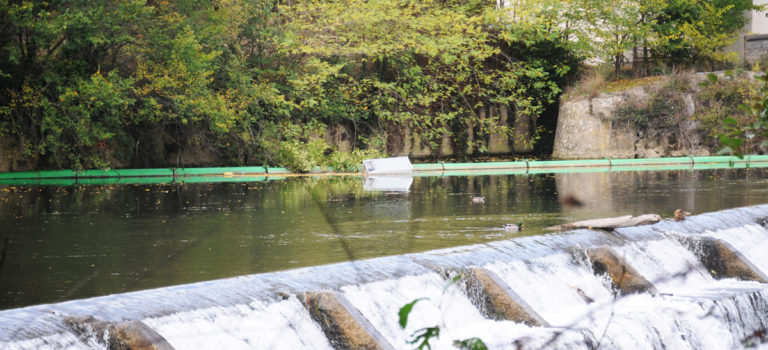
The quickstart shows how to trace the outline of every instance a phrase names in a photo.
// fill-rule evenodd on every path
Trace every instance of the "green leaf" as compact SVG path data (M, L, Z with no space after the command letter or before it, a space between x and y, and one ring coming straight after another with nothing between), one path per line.
M707 76L708 81L712 83L713 84L718 82L718 76L712 73L709 73Z
M423 328L414 332L412 336L414 338L408 344L414 344L419 343L416 348L417 349L422 350L426 348L431 350L431 346L429 342L431 338L439 338L440 328L437 326L433 327L429 327Z
M742 111L749 113L751 113L754 111L753 107L747 104L742 104L739 104L737 108Z
M730 137L726 135L721 135L719 138L719 142L724 145L733 148L731 149L736 149L740 147L741 147L744 142L744 140L739 138Z
M738 125L738 123L734 118L730 117L727 117L723 120L723 124L730 125Z
M443 293L452 285L458 281L463 277L464 277L464 274L459 274L455 276L452 279L446 283L443 288Z
M414 306L417 302L422 300L426 300L429 298L418 298L407 304L402 307L401 308L398 313L399 317L399 322L400 326L404 329L407 325L407 323L408 317Z
M453 345L457 347L462 350L486 350L488 349L484 342L480 339L476 337L467 339L454 341Z

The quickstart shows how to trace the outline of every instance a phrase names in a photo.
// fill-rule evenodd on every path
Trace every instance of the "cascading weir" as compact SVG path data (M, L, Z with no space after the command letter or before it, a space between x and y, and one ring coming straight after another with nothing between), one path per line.
M477 337L491 348L616 349L658 348L691 349L739 348L765 343L768 324L768 228L768 204L697 215L680 222L665 220L652 225L620 228L608 231L579 230L561 234L523 237L506 241L263 274L0 311L0 349L208 349L406 349L413 333L425 327L440 327L440 336L430 342L434 349L454 348L454 342ZM399 324L398 311L402 306L417 299L404 330Z

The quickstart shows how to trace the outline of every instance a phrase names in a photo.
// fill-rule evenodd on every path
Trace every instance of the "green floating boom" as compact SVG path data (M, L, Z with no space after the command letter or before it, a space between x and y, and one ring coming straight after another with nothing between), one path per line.
M186 177L180 180L184 183L211 183L234 182L261 182L266 181L267 177L265 176L234 176L230 177L212 176L195 176L191 177Z
M442 163L443 168L445 171L454 170L478 170L501 169L524 169L528 168L528 162L524 161L519 162L496 162L474 163Z
M526 169L470 169L468 170L450 170L439 172L418 172L414 174L414 177L419 177L442 176L446 177L457 176L473 176L496 175L519 175L528 173Z
M267 174L291 174L291 173L288 169L280 167L268 167L266 170Z
M417 164L413 164L413 169L419 172L432 171L443 171L445 170L444 165L441 161L440 163L431 163Z
M168 176L173 177L174 171L170 168L155 168L151 169L124 169L116 170L120 177L143 177L164 176Z
M768 162L768 155L750 155L745 157L749 158L748 159L748 162L751 163L755 163Z
M668 157L666 158L653 158L631 159L613 159L609 160L611 166L644 166L649 165L653 166L660 165L692 165L694 161L691 157Z
M567 173L582 173L605 172L611 168L607 166L584 166L580 167L533 167L527 170L527 174L544 174Z
M734 156L680 157L631 159L552 160L548 161L523 161L472 163L436 163L414 164L415 176L461 176L529 174L581 172L618 171L717 169L732 168L768 168L768 155L748 155L741 158ZM279 180L292 173L288 169L281 167L252 167L172 168L93 170L62 170L15 172L0 173L0 184L33 185L119 184L123 183L146 184L170 183L174 181L191 183L202 182L233 182L264 181L266 175L268 180ZM314 167L311 174L333 173L333 169L325 167Z
M266 174L266 168L262 167L213 167L209 168L193 168L175 169L176 176L221 176Z
M9 179L7 180L14 179L39 179L40 177L38 172L13 172L9 173L0 173L0 179L4 180Z
M745 163L747 158L741 159L735 156L707 156L705 157L692 157L693 163L696 164L724 164Z
M76 184L76 180L73 178L66 179L62 178L47 179L31 178L25 179L0 179L0 185L17 186L30 186L39 185L62 186L70 186Z
M74 180L74 184L87 185L140 185L163 184L169 184L174 182L174 178L171 176L150 176L146 177L125 177L115 178L103 177L81 178Z
M84 170L76 172L76 178L108 178L121 177L121 174L116 170Z
M636 171L663 171L684 170L688 170L692 169L692 164L658 164L656 165L630 166L616 165L611 166L610 169L611 172Z
M72 170L54 170L50 171L44 171L36 172L39 174L39 178L42 179L50 179L67 178L71 178L75 176L75 172Z
M595 159L593 160L565 160L543 161L531 161L527 162L529 169L540 168L566 168L589 167L609 167L611 164L609 160L605 159Z

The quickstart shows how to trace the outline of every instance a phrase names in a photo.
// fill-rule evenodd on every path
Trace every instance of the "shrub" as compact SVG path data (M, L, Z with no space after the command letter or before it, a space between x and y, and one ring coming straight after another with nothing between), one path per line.
M329 147L325 141L319 138L315 138L306 143L297 140L281 141L278 155L278 163L287 168L292 172L299 173L307 173L311 171L313 167L323 165L324 153Z
M679 124L685 116L685 103L684 96L680 89L681 84L674 79L668 82L657 89L651 88L650 97L645 103L627 103L617 108L615 112L615 119L620 122L624 122L629 123L638 128L643 130L647 135L659 135L669 132L671 128Z
M384 156L384 153L376 149L356 149L350 152L333 152L327 160L327 165L336 172L351 172L358 171L361 165L363 160L373 158L379 158Z
M291 171L295 173L309 173L314 167L318 167L326 166L337 172L354 172L359 170L363 160L371 158L378 158L386 156L381 151L372 148L366 149L356 149L349 152L342 152L335 150L327 144L325 140L318 138L312 138L307 143L296 140L282 141L280 145L277 162Z
M589 68L580 75L578 82L575 85L568 87L563 99L570 99L580 97L585 97L592 98L597 97L606 85L606 76L598 67Z
M760 90L760 81L749 77L741 72L727 72L723 78L710 77L708 81L704 83L697 97L697 112L693 118L701 122L700 129L708 138L710 146L716 147L718 136L727 132L726 119L735 123L734 127L741 128L754 124L758 119L756 115L738 106L759 96ZM743 151L747 153L760 152L758 145L763 140L759 137L755 139L749 139L744 145Z

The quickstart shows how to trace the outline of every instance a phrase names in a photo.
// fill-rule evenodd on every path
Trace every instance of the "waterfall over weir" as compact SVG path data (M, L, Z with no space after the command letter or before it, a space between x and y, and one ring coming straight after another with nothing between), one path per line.
M525 237L499 242L226 279L67 302L0 311L0 349L101 349L122 347L136 349L318 349L353 348L407 349L413 332L426 327L440 326L440 336L430 342L434 349L452 348L455 341L479 337L489 348L618 349L732 349L765 344L768 325L768 233L768 204L692 216L682 222L667 220L651 225L616 229L611 231L579 230L567 233ZM398 323L398 310L405 304L422 297L414 306L404 330Z

